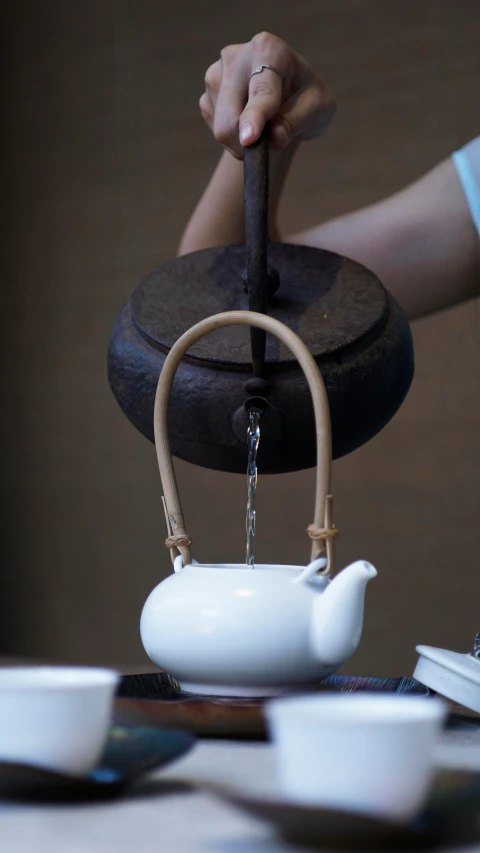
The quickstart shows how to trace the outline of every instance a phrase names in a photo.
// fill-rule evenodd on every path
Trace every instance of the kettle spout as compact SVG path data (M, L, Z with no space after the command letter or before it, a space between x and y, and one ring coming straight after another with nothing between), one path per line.
M326 666L338 668L351 656L358 646L362 634L365 591L368 581L377 575L376 569L367 561L357 561L346 568L331 581L323 593L316 596L313 605L312 618L310 630L310 643L314 656Z

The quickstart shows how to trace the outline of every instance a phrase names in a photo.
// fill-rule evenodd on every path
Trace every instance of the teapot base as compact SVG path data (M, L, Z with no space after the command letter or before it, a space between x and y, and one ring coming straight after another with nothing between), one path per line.
M282 686L268 686L264 687L258 686L214 685L185 682L181 681L179 685L182 692L191 694L224 698L265 698L276 696L294 691L298 691L300 685ZM307 686L302 687L305 690Z

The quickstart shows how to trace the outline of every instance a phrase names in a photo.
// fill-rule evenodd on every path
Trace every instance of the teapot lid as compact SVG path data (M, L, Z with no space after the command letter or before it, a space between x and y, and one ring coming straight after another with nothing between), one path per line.
M476 635L473 650L469 653L465 654L443 649L421 645L416 648L419 657L413 677L422 684L447 698L480 714L480 633Z

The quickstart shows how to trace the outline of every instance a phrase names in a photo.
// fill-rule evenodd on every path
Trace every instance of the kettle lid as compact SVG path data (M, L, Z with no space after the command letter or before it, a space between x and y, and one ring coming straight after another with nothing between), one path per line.
M315 358L336 357L371 335L380 334L388 318L389 309L386 291L374 273L355 262L329 251L291 244L270 243L268 247L268 265L278 278L278 289L268 300L268 314L288 326L300 336ZM249 309L249 299L244 284L247 259L245 245L232 245L201 250L172 260L146 276L134 291L131 301L131 311L137 329L149 344L167 354L182 333L205 318L234 309ZM214 366L250 370L252 358L249 336L242 327L220 328L214 336L203 338L189 351L188 358ZM270 370L295 363L290 351L273 336L267 336L266 357Z

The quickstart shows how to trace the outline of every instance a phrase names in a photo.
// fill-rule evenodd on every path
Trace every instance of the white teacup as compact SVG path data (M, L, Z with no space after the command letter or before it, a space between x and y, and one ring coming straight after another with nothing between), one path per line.
M280 780L284 793L290 800L304 804L345 810L402 822L413 818L424 802L431 780L435 744L446 714L446 705L439 700L426 697L340 694L336 695L314 695L273 700L266 708L269 729L276 746Z
M0 667L0 760L23 763L78 776L86 774L93 768L100 757L106 741L113 699L118 677L117 673L108 669L56 666Z

